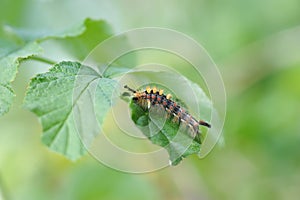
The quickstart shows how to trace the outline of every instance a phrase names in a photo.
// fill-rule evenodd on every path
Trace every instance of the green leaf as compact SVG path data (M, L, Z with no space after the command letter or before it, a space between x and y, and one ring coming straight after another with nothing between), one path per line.
M97 121L100 123L98 124L102 124L104 120L106 114L110 108L110 107L114 105L114 100L117 98L119 98L117 94L118 94L117 87L117 81L107 78L101 78L98 83L95 94L95 110Z
M75 39L72 41L88 42L84 44L79 44L86 48L88 45L95 44L102 41L108 37L113 34L111 28L108 23L103 20L95 20L87 18L81 22L72 25L63 30L58 31L48 30L35 30L5 26L5 29L10 32L23 41L27 42L30 41L36 41L40 43L46 40L55 39L62 39L66 41L69 39ZM102 37L105 36L107 37ZM81 46L76 46L79 47Z
M40 46L35 42L32 42L10 49L2 49L1 55L0 58L0 95L1 93L0 100L0 116L8 112L11 105L13 101L14 96L15 96L13 91L11 88L11 83L15 78L18 68L20 60L23 59L27 58L34 55L37 55L42 52L42 50Z
M144 110L132 102L130 103L131 111L131 117L133 121L138 127L153 143L163 147L168 151L172 165L176 165L185 157L192 154L197 154L201 158L203 153L207 154L207 151L211 149L218 137L215 137L215 133L207 135L207 127L200 127L201 135L192 140L189 134L186 130L186 127L177 125L172 122L172 119L166 121L166 112L155 114L157 110ZM139 85L147 83L151 83L151 85L155 85L159 88L164 89L165 93L171 93L173 97L172 99L187 110L197 119L201 119L210 123L213 113L217 114L211 103L211 101L199 85L192 82L182 75L175 74L174 72L157 69L147 70L149 69L140 69L142 70L131 71L126 74L128 77L123 78L126 83L130 83L134 85ZM123 93L121 97L124 101L127 101L127 93ZM199 138L203 142L200 147ZM134 88L137 89L144 89L140 88Z
M206 129L201 127L202 134L192 138L185 124L181 123L182 124L175 123L172 116L167 116L167 112L162 108L158 105L152 105L149 109L145 109L133 101L130 102L131 113L131 117L134 122L137 126L149 139L152 143L164 147L168 151L170 158L171 164L175 165L179 164L182 159L192 154L200 154L201 146L201 140L205 137L206 133ZM196 84L192 84L192 87L197 91L198 95L201 99L201 108L204 113L208 113L211 108L211 103L205 94ZM208 114L204 118L209 118Z
M8 112L9 108L10 107L13 100L14 94L12 89L11 89L9 84L5 85L0 83L0 95L1 93L0 102L0 116L7 112Z
M40 47L40 43L52 39L57 40L68 49L77 57L81 59L85 57L97 44L111 35L111 30L108 24L101 20L95 20L87 19L82 22L64 30L59 32L43 31L32 31L6 26L1 27L0 32L0 47L1 45L0 54L0 89L1 93L0 100L0 116L8 112L13 100L14 94L13 90L11 88L11 83L15 77L21 60L24 59L41 54L43 49Z
M166 118L166 112L160 112L163 110L152 106L149 110L145 110L141 107L132 101L131 100L130 106L132 114L132 119L137 126L149 139L152 143L164 147L168 151L170 158L171 164L175 165L179 164L182 159L190 155L199 153L201 145L198 138L194 138L190 137L188 131L184 125L179 125L178 123L174 123L171 118Z
M112 29L106 22L102 20L98 20L86 19L82 25L76 26L65 32L63 32L59 35L53 37L51 38L57 39L57 42L69 51L70 51L73 56L80 60L83 60L96 46L109 37L113 35Z
M81 138L87 146L97 134L97 129L93 130L82 129L83 125L93 123L90 119L85 117L86 112L89 114L89 105L93 105L94 99L90 92L95 91L95 108L97 108L97 120L101 126L106 113L110 108L112 100L108 99L111 95L116 83L110 79L102 78L96 71L89 67L76 62L62 62L57 64L46 73L38 75L31 80L25 99L24 106L38 116L43 126L42 142L54 151L61 153L71 160L75 160L84 154L84 149L80 140ZM82 124L77 124L81 122ZM80 134L80 139L78 134Z

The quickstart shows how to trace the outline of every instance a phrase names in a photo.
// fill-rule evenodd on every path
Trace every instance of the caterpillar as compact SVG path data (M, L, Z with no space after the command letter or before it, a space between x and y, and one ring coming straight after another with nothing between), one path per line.
M162 105L162 106L167 113L171 116L173 116L173 121L174 121L180 124L182 123L186 125L191 131L191 135L193 138L200 134L199 127L200 126L204 126L210 128L211 128L211 125L203 120L199 120L199 121L187 112L184 108L174 101L172 99L172 95L170 94L165 95L163 90L161 89L157 89L155 86L151 89L148 85L144 91L139 91L132 89L126 85L123 87L133 93L132 101L145 109L149 110L152 105Z

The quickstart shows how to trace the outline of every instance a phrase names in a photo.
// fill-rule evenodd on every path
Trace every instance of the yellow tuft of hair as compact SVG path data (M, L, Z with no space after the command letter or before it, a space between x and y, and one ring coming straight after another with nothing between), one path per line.
M167 94L166 98L169 99L173 96L171 94Z
M163 90L161 88L159 91L159 95L162 95L163 94Z
M147 93L150 93L151 90L150 86L147 86L146 89Z
M154 85L153 90L152 88L154 95L157 91L157 89Z

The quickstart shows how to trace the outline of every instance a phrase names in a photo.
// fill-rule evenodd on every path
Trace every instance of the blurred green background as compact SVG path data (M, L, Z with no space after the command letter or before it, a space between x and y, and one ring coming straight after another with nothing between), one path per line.
M225 143L224 147L216 147L206 159L200 160L195 156L188 157L179 166L167 168L153 173L138 175L121 173L103 166L88 156L74 163L55 153L50 152L40 141L41 126L35 116L22 108L22 102L28 82L34 74L46 71L48 66L28 61L22 64L13 86L17 96L9 113L0 118L0 189L4 198L13 199L168 199L228 199L232 200L273 199L299 199L300 193L300 105L300 0L236 0L222 1L214 0L186 1L172 0L147 2L135 0L90 1L76 0L0 0L0 19L2 24L41 30L61 30L86 18L105 19L117 33L133 28L149 26L171 28L189 35L204 46L218 66L223 76L227 93L227 113L224 131ZM49 45L44 55L50 55L58 60L69 59L67 55L61 55L59 51Z

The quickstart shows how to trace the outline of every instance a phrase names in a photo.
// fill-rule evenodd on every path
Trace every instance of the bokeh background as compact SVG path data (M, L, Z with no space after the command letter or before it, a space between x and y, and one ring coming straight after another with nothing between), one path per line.
M151 26L169 28L185 33L203 45L217 64L223 76L227 93L227 113L224 131L225 145L216 147L205 159L200 160L195 156L191 156L178 166L164 169L153 173L138 175L121 173L100 164L88 155L74 163L55 153L51 152L40 142L41 126L33 114L21 107L27 85L34 74L46 71L49 66L29 61L22 64L13 86L17 96L9 113L0 118L0 199L90 199L202 199L213 200L217 199L244 200L260 199L264 200L289 199L287 200L299 199L300 193L300 105L300 0L230 0L226 1L214 0L187 1L171 0L160 1L156 0L150 2L134 0L91 1L75 0L0 0L0 23L24 28L42 30L62 30L71 24L77 23L88 17L96 19L105 19L117 33L133 28ZM45 55L50 55L58 60L69 59L49 43Z

